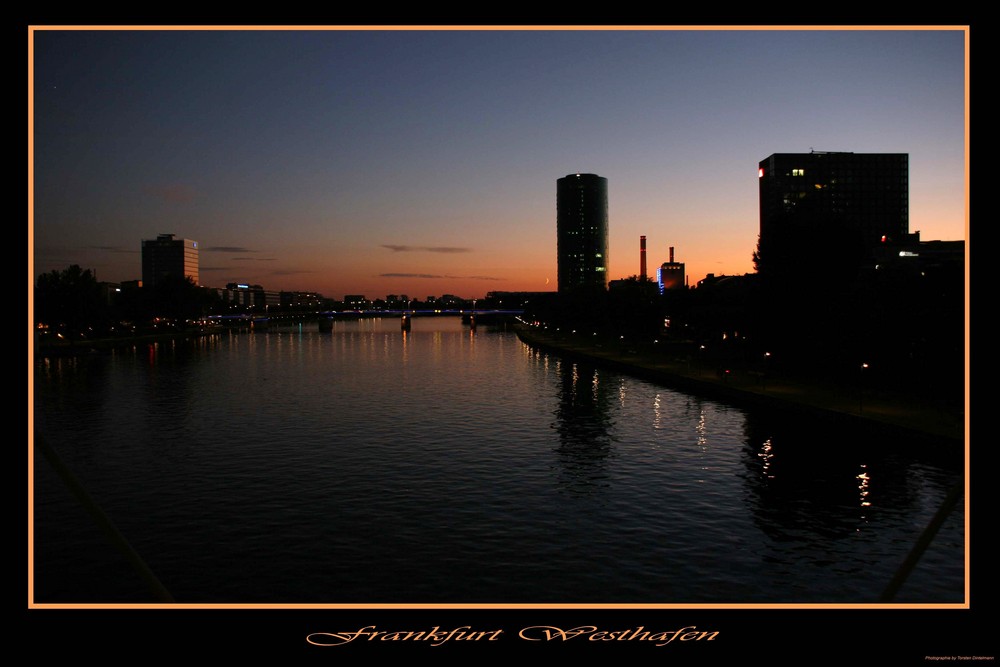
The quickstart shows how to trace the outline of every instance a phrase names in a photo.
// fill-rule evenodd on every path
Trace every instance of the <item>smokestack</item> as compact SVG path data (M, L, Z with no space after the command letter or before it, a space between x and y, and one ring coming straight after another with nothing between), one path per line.
M646 236L640 236L640 277L642 281L645 281L647 276L646 251Z
M669 261L670 263L674 263L674 247L672 246L670 247L669 248Z

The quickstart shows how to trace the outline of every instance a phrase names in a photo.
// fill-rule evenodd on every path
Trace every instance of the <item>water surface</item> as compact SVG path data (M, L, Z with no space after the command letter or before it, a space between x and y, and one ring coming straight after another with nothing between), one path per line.
M463 327L457 318L417 318L408 334L392 319L338 323L330 333L308 327L215 336L192 342L162 343L82 358L39 360L34 378L37 431L51 444L178 602L349 603L453 602L716 603L875 602L961 474L961 456L940 456L822 424L795 422L786 415L750 411L535 351L506 330ZM147 601L150 595L39 455L35 460L35 593L37 602ZM964 594L964 518L960 501L896 601L962 603Z

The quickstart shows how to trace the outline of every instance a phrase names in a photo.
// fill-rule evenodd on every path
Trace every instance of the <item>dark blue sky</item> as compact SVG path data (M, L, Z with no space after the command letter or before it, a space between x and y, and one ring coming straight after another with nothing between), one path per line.
M309 30L36 30L32 33L34 77L34 273L76 265L97 269L99 279L116 281L140 278L139 241L165 232L200 241L203 285L250 282L272 289L314 290L339 299L344 293L483 296L489 290L555 289L555 179L582 170L610 179L611 279L638 273L638 236L647 235L651 266L665 260L671 245L694 283L708 273L748 273L758 231L756 163L775 152L841 151L910 153L910 227L927 239L965 239L965 30Z

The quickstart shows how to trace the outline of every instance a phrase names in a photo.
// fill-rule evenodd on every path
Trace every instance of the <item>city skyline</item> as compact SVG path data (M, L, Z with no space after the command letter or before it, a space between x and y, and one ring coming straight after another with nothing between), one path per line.
M758 230L757 163L772 153L822 151L910 154L910 229L925 239L966 240L966 33L963 29L893 30L398 30L234 31L44 30L33 31L34 187L32 277L76 263L112 283L141 277L140 240L168 232L200 242L202 284L217 287L233 282L259 284L270 290L314 291L336 299L345 294L453 294L472 299L493 291L553 291L557 288L555 179L573 172L596 173L609 179L610 280L639 274L638 238L646 235L650 265L662 264L672 246L693 284L707 275L751 273Z

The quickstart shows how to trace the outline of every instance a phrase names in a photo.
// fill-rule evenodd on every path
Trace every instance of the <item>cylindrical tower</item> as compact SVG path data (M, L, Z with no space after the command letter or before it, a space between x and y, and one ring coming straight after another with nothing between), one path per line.
M592 174L576 173L557 179L557 235L558 291L564 293L584 288L607 289L608 249L608 179Z

